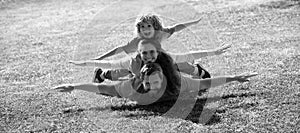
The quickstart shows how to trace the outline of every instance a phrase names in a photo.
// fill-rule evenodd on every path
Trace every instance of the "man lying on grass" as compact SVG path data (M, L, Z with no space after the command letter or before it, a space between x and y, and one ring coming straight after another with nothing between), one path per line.
M195 79L182 75L177 71L173 65L169 65L168 69L172 72L167 75L164 74L163 69L158 63L146 63L142 68L140 72L140 78L136 77L123 81L113 81L109 83L84 83L61 85L53 88L63 92L70 92L76 89L91 92L97 93L105 95L127 98L131 100L136 102L141 105L147 105L152 103L165 101L170 100L177 99L179 93L198 93L199 90L203 90L209 88L214 87L230 82L234 81L243 82L249 81L248 78L258 75L255 73L244 74L233 76L224 76L206 79Z

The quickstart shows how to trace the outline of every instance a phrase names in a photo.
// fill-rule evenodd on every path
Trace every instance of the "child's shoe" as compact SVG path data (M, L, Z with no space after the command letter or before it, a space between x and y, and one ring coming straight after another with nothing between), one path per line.
M103 72L101 68L96 68L94 73L94 77L92 82L97 83L101 83L105 80L101 78L101 76L102 72Z

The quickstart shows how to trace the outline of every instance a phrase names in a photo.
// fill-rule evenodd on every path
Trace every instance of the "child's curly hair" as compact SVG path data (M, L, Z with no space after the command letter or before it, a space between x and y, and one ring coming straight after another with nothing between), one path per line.
M161 31L163 28L162 24L158 16L154 14L145 14L147 15L142 15L141 17L136 20L136 25L137 33L140 33L140 29L141 23L145 23L150 22L153 26L156 31Z

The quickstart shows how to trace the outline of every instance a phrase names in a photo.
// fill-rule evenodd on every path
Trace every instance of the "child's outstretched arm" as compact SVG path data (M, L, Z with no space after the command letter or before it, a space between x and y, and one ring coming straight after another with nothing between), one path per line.
M92 59L97 60L102 60L108 57L110 57L114 55L118 54L124 51L123 48L123 46L119 46L115 48L99 56L95 58Z
M136 37L134 38L125 45L123 45L116 47L113 49L95 58L92 59L97 60L102 60L108 57L112 57L111 56L121 53L122 52L128 53L126 54L136 52L137 46L137 45L139 42L140 41L139 38Z
M78 61L71 61L73 60L69 61L69 63L79 66L85 66L96 67L100 67L106 69L108 69L112 67L113 65L113 63L112 62L103 60L99 61L92 60Z
M232 46L229 44L225 45L224 45L218 48L211 50L197 51L188 53L191 55L189 56L192 56L197 59L200 58L208 56L219 55L225 53L227 49L228 49Z
M177 32L186 28L187 27L192 26L190 25L194 25L198 23L203 19L201 18L199 18L199 19L187 22L177 24L171 27L171 28L175 28L175 32Z
M100 67L106 69L128 69L130 65L131 60L124 59L122 60L112 60L108 61L104 60L94 60L78 61L69 61L69 63L79 66L85 66L96 67Z
M174 61L178 63L183 62L193 62L195 58L196 59L197 59L208 56L219 55L226 52L227 49L231 47L231 46L229 43L228 45L224 45L219 48L212 50L206 50L194 51L186 53L170 53L170 55L173 59Z

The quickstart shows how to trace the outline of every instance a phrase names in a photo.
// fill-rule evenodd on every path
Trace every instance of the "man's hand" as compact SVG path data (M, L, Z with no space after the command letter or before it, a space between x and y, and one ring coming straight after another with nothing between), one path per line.
M60 92L69 92L69 93L74 90L75 87L73 85L69 84L65 85L63 85L57 86L52 89L54 89Z
M250 78L258 75L258 73L242 73L244 74L237 75L233 77L234 80L240 82L247 82L250 80L247 78Z
M230 44L226 44L224 45L219 48L215 50L215 54L218 55L225 53L227 49L228 49L232 46Z
M69 61L69 63L79 66L87 66L87 63L84 61L71 61L73 60Z

